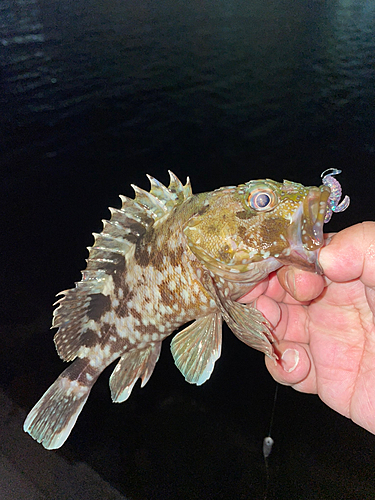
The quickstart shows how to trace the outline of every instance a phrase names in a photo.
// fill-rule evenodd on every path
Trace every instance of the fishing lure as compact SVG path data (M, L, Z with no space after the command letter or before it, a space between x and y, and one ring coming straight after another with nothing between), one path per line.
M333 212L341 212L347 209L350 203L350 199L348 195L345 195L344 199L340 203L340 199L342 195L342 189L339 181L335 178L333 176L340 174L341 170L331 168L326 170L321 174L323 185L327 186L331 189L331 193L328 199L326 213L324 223L329 222L332 216Z

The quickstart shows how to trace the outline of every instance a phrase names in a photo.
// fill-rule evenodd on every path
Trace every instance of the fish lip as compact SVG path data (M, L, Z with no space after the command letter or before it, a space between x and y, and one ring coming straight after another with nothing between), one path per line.
M323 229L324 221L327 210L327 204L330 193L330 189L322 185L320 188L314 187L309 188L309 191L303 202L303 217L301 231L302 229L301 237L304 248L309 251L320 249L322 246L324 241L323 236Z
M323 272L318 260L319 252L324 243L323 229L325 216L327 211L327 204L330 193L330 189L323 185L319 187L309 187L307 194L294 214L291 223L287 232L287 238L290 246L289 249L290 253L287 257L283 256L279 260L284 264L293 265L301 269L316 273L322 276Z

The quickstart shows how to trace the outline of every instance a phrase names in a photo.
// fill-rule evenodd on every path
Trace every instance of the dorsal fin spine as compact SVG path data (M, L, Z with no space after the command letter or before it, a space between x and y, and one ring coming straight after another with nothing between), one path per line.
M147 176L150 182L151 186L150 192L155 196L161 200L164 200L164 205L168 206L172 201L173 205L177 200L177 196L163 184L153 177L147 174Z
M187 177L186 183L184 187L181 182L178 178L172 171L168 170L168 171L170 178L169 190L177 194L180 201L181 202L188 198L192 195L192 191L189 177Z
M149 210L154 217L156 219L161 217L167 213L167 210L164 204L158 197L154 195L150 192L144 190L132 184L131 186L134 190L136 195L135 200Z

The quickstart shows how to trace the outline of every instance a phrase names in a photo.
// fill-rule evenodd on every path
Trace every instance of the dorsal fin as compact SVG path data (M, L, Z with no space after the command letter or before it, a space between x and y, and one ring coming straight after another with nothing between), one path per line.
M176 206L180 204L192 195L192 192L189 178L188 177L184 187L181 182L171 171L168 171L170 176L170 183L168 188L151 176L147 175L151 185L150 193L136 186L132 185L136 195L134 200L137 204L141 205L154 220L154 221L162 217L171 211Z
M55 303L60 305L55 309L52 326L59 328L54 338L59 355L66 361L72 360L80 354L80 349L91 346L97 343L100 316L110 307L110 297L114 284L113 280L126 271L125 257L135 244L157 220L171 212L174 207L180 204L191 196L192 192L189 178L184 186L175 175L169 171L170 179L170 184L168 188L152 177L148 175L151 185L150 193L134 186L135 200L121 195L122 209L110 208L111 216L109 221L103 219L103 229L101 233L93 233L94 239L94 245L88 248L89 252L86 269L82 273L82 280L75 284L75 288L61 292L62 297Z
M122 205L121 209L110 208L111 217L109 221L103 220L103 231L99 234L93 233L95 239L93 247L89 247L89 254L87 270L103 270L109 274L120 259L138 239L143 236L148 229L157 220L167 214L176 206L180 204L192 195L189 177L184 187L178 178L169 170L170 184L168 188L154 178L148 175L151 186L150 193L136 186L132 185L136 195L133 199L120 195Z

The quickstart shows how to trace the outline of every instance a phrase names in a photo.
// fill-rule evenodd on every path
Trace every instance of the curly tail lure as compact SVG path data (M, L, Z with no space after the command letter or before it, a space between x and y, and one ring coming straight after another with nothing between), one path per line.
M322 183L327 186L331 189L331 193L328 199L327 209L324 221L326 224L331 219L333 212L341 212L347 209L350 203L350 198L346 194L344 198L340 203L340 199L342 195L342 189L340 184L338 180L333 176L340 174L342 170L331 168L324 171L321 175L322 179Z

